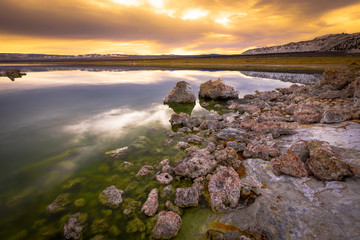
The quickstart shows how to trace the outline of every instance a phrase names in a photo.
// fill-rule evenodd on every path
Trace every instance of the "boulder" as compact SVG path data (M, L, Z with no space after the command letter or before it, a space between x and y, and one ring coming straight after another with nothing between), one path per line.
M301 105L295 109L294 114L296 121L303 124L318 123L319 123L322 117L322 113L321 112L317 107L310 105Z
M273 143L265 144L248 144L246 148L243 153L243 156L246 158L260 158L268 161L269 160L280 155L280 151L278 147L275 142L271 142Z
M188 83L184 81L181 81L177 82L173 89L170 91L164 99L164 102L165 104L170 103L195 103L196 99L196 98L189 83Z
M198 206L199 196L197 189L193 187L189 187L187 188L177 188L176 191L176 195L175 204L180 207L185 207Z
M304 162L290 149L288 149L286 153L283 154L279 157L277 157L271 160L271 162L273 166L273 170L276 175L281 175L281 173L296 177L307 177L308 175Z
M158 197L158 189L154 188L156 189L152 189L148 196L147 200L146 201L142 207L141 210L145 215L150 216L154 216L157 211L159 206Z
M216 170L215 174L211 178L208 185L208 189L210 194L210 201L211 207L214 212L219 212L227 210L230 208L235 208L238 204L241 192L241 187L238 173L231 167L219 166Z
M101 203L111 208L118 208L123 201L122 197L122 193L123 195L124 191L118 189L114 186L112 185L104 190L99 196L99 199Z
M190 128L192 127L191 120L189 115L185 113L178 113L180 114L175 113L173 114L172 114L170 119L169 121L173 127L174 126L186 127Z
M215 100L238 99L239 92L234 89L234 87L225 84L223 80L220 78L214 81L210 80L206 82L201 84L200 87L199 96L203 98L207 98Z
M76 213L69 218L67 222L64 226L64 235L66 239L80 239L82 238L81 234L83 229L84 229L84 225L86 221L88 215L80 213Z
M152 236L156 239L168 239L173 237L176 236L182 224L182 221L180 216L174 212L170 211L163 211L158 214L157 221L152 231Z
M189 135L188 142L189 143L200 144L205 140L199 136L195 135L191 135L190 137Z
M304 162L309 158L310 154L308 146L308 142L306 141L300 141L295 143L290 146L291 151L293 151L300 159L300 160Z
M189 150L184 160L174 168L175 174L179 176L194 178L201 177L199 176L204 176L212 172L215 168L217 164L217 163L214 157L210 153L207 149L200 149L194 148L194 151Z
M328 144L324 142L318 141L309 141L310 158L306 159L306 163L310 171L313 175L321 180L332 181L337 181L341 180L345 177L349 176L353 176L354 174L350 166L343 162L340 157L333 148L333 147Z
M322 118L320 122L323 123L328 123L326 124L335 123L339 123L345 121L347 117L346 117L340 109L336 110L334 109L330 109L332 110L327 110L323 112Z
M166 185L170 183L171 181L172 183L173 178L169 173L165 172L157 175L156 174L156 179L160 184L164 184ZM167 166L169 166L168 164Z
M216 151L214 155L218 163L225 166L231 166L236 169L241 165L241 161L237 159L239 158L238 157L237 153L233 148L229 147L224 148L226 149Z

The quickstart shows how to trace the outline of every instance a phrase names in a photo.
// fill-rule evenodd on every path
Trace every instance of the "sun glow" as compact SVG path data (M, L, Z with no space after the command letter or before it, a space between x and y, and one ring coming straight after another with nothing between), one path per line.
M138 0L130 0L132 1L126 0L112 0L113 2L118 3L122 5L129 6L138 6L140 5L140 1Z
M186 10L183 14L182 19L185 20L193 20L201 18L206 16L210 13L208 11L200 9L189 9L191 10Z

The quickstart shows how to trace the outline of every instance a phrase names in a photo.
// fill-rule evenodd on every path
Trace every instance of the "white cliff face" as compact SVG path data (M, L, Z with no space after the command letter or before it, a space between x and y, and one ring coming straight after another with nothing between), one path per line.
M252 49L244 52L243 54L246 55L267 54L274 53L284 53L307 52L341 52L356 53L360 53L360 33L348 34L330 34L315 38L313 40L297 42L295 43L293 42L283 45L267 47Z

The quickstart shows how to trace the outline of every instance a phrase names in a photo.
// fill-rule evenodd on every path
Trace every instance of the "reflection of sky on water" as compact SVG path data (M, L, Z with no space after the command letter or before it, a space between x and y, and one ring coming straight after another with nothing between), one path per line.
M163 98L170 91L177 81L184 80L189 82L197 96L200 84L210 79L221 77L228 83L240 91L240 96L259 90L272 90L278 87L286 87L292 84L275 80L247 77L239 72L231 71L201 71L179 70L174 71L150 70L110 72L92 72L74 70L76 71L27 72L27 76L17 79L13 82L5 78L0 78L0 175L5 178L25 165L53 156L75 147L79 147L89 154L107 144L113 146L116 141L120 143L129 128L156 123L168 128L170 127L168 120L173 112L166 106L162 105ZM197 113L205 111L197 104L193 111ZM67 162L65 171L77 168ZM64 173L60 172L60 176Z

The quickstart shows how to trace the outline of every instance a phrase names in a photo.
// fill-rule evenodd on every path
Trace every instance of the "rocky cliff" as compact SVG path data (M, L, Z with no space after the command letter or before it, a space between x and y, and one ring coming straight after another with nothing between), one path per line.
M297 42L293 42L283 45L267 47L252 49L244 52L243 54L246 55L267 54L274 53L284 53L307 52L341 52L356 53L360 53L360 33L348 34L343 33L341 34L330 34L315 38L313 40Z

